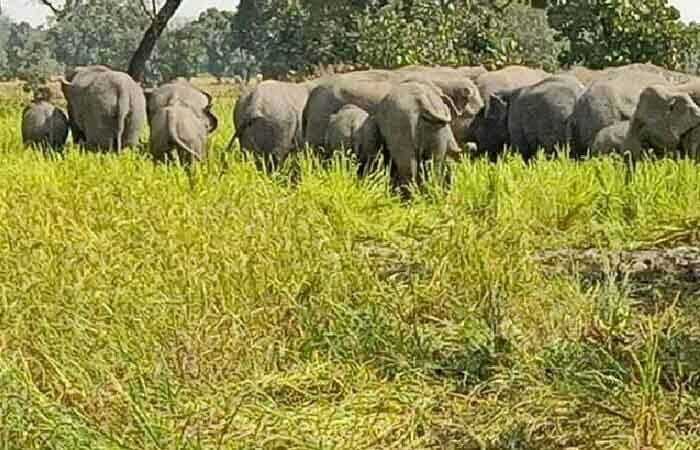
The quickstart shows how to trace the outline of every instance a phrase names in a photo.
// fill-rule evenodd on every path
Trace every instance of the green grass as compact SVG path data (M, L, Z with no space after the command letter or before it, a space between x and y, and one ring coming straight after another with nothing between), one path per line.
M384 176L358 181L351 162L341 157L323 164L304 154L276 175L263 174L238 153L220 155L231 134L230 100L218 99L222 127L211 140L213 157L189 176L181 168L155 165L135 151L106 156L69 151L65 157L47 157L20 146L18 102L0 103L0 448L14 449L389 449L700 449L700 294L686 299L660 289L652 300L635 298L628 283L611 273L603 282L589 284L576 274L552 274L535 259L536 251L566 247L620 249L700 244L700 168L690 162L667 160L645 164L627 181L623 163L611 158L579 162L558 159L526 165L515 157L495 165L480 160L459 165L451 191L430 187L407 204L390 193Z

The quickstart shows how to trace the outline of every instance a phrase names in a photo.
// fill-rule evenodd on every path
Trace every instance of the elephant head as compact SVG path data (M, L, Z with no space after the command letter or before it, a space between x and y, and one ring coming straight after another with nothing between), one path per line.
M679 148L683 137L686 133L700 125L700 108L693 100L689 94L666 85L653 85L644 89L640 96L639 103L633 117L633 132L637 134L639 141L651 148L662 150L675 150Z

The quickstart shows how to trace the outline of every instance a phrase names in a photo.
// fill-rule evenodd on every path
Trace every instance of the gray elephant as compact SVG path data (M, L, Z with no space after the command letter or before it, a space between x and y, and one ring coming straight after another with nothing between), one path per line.
M475 79L475 83L480 92L482 98L486 104L491 95L505 92L509 92L519 88L532 85L540 81L549 76L547 72L537 69L514 65L496 71L486 72Z
M598 132L590 147L590 154L593 156L600 156L610 154L623 154L627 149L625 148L627 137L630 127L630 121L622 121L606 127Z
M177 158L177 160L186 165L202 160L205 155L206 141L209 130L206 124L198 115L195 110L179 102L157 110L151 119L151 129L150 152L155 160L165 162Z
M700 127L696 127L684 135L682 139L681 145L682 151L684 156L696 162L700 162Z
M393 164L395 184L402 189L403 194L408 194L408 186L413 183L420 183L424 176L425 164L429 162L440 165L448 154L460 152L450 126L452 116L446 96L435 85L424 82L408 81L396 85L378 106L375 116L388 153Z
M302 114L311 90L316 85L313 81L299 84L269 80L261 83L243 93L234 107L233 116L236 131L229 145L229 150L237 138L241 147L265 158L269 158L275 163L281 163L290 152L302 146L304 141L302 130Z
M573 155L580 157L587 153L599 131L618 122L631 120L637 106L641 92L647 87L653 84L662 84L666 82L664 77L655 73L636 71L631 69L614 72L595 81L590 85L576 103L571 119L572 137L573 135L572 150Z
M332 149L350 149L359 161L359 174L365 174L373 165L381 151L381 138L378 126L374 118L364 110L354 105L346 105L330 117L325 139L325 148Z
M128 74L111 70L102 66L87 66L74 69L67 80L62 80L62 90L67 100L69 115L74 141L87 147L105 151L120 150L125 147L137 145L142 128L146 121L146 102L142 89Z
M466 145L470 140L469 127L477 114L484 105L480 92L476 85L463 71L446 67L439 67L431 68L419 66L413 69L405 68L401 71L402 77L400 81L421 81L433 83L451 100L450 107L452 114L451 128L459 145Z
M30 104L23 110L21 130L23 143L26 145L36 145L57 150L63 147L67 139L69 131L69 124L68 119L62 110L47 102L43 101Z
M608 68L601 70L594 70L579 66L573 66L559 73L560 74L574 76L587 86L600 79L609 79L622 75L626 72L641 72L659 75L665 79L668 83L673 84L687 83L696 78L690 75L679 72L672 71L655 65L646 63L634 63L632 64Z
M459 136L466 136L465 132L474 116L483 104L482 100L475 85L467 76L455 69L439 67L409 66L396 71L376 70L356 72L328 78L322 81L311 93L304 112L304 133L306 140L312 147L319 148L323 146L323 140L330 116L348 104L355 104L372 115L380 103L397 84L407 81L434 83L450 100L451 116L455 119L454 124Z
M211 95L199 89L183 78L179 78L153 89L145 89L144 92L146 98L148 122L151 123L154 116L162 109L168 106L175 105L179 105L187 107L197 116L199 121L203 123L209 134L214 132L218 127L218 119L212 111L213 103Z
M554 151L557 146L569 144L571 137L571 132L569 128L569 120L578 99L585 89L583 85L575 78L568 76L552 76L530 86L519 89L515 95L509 108L508 125L511 146L520 153L526 161L533 157L540 148L548 152Z
M662 84L649 86L643 90L631 121L625 144L625 148L631 152L635 161L640 159L643 151L649 149L659 153L680 151L684 136L689 132L700 126L700 108L693 100L689 94L675 87Z
M303 112L303 134L307 143L312 147L318 149L323 149L326 131L331 116L339 111L344 105L353 104L371 114L375 112L378 105L402 77L399 73L383 70L371 70L350 73L326 78L320 81L311 92Z
M510 66L503 69L481 75L475 81L483 100L484 105L476 115L466 132L465 139L476 143L479 154L487 154L491 160L495 160L510 140L508 122L510 104L513 96L517 94L518 89L532 85L541 81L549 75L545 72L520 66Z

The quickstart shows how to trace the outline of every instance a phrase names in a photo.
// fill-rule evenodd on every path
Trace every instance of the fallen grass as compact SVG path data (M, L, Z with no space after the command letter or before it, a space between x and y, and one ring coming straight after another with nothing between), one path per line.
M0 363L0 446L10 449L47 448L95 449L198 448L603 449L636 448L692 449L700 447L700 312L699 297L678 299L668 291L655 307L641 303L612 271L607 279L592 286L576 274L551 274L533 258L539 249L578 248L634 249L654 245L697 245L700 214L700 169L690 162L668 160L645 164L628 180L623 163L609 157L580 163L557 159L526 165L514 157L495 165L480 160L459 165L451 191L432 186L407 205L391 194L382 175L358 181L351 162L341 157L323 164L304 154L279 173L263 174L238 153L220 155L231 134L230 100L217 106L223 125L211 141L212 157L189 176L180 168L154 165L135 150L116 156L85 154L71 148L64 157L49 157L21 148L18 102L0 103Z

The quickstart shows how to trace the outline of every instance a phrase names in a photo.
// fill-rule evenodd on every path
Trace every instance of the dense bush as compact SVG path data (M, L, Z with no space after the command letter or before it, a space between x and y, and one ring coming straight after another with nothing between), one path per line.
M636 0L632 2L627 0L556 0L548 11L549 24L557 31L557 38L565 41L569 44L560 56L560 62L566 65L579 64L594 68L600 68L637 62L649 62L671 69L681 68L697 45L700 33L697 27L690 27L680 22L680 12L665 0Z

